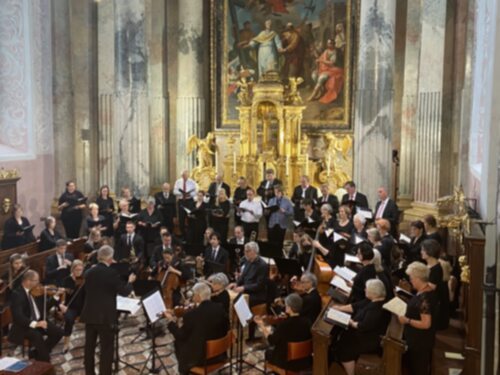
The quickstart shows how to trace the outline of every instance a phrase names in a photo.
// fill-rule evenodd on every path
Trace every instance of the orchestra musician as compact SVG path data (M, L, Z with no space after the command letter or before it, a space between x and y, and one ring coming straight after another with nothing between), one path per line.
M326 183L321 185L320 190L322 195L318 197L317 202L318 202L317 207L319 213L319 211L320 207L324 204L329 204L332 208L333 212L332 213L333 217L336 217L338 213L339 206L339 202L337 196L329 193L329 185Z
M107 229L105 226L105 221L106 223L105 217L99 214L99 206L95 203L90 203L89 206L89 214L86 219L87 229L89 233L92 228L96 227L102 232L103 232Z
M97 257L99 262L96 266L89 269L85 274L85 292L86 296L80 318L81 322L85 323L85 352L84 356L85 372L88 375L95 375L95 355L97 340L99 336L100 348L99 375L110 375L112 372L112 365L114 349L114 342L113 338L116 333L117 318L116 301L117 295L128 296L132 291L132 284L136 278L135 274L130 274L126 283L122 280L117 270L110 267L113 262L114 251L112 247L105 245L98 250Z
M299 249L298 254L298 259L299 263L303 269L307 269L310 262L310 259L312 255L312 253L314 242L313 238L308 235L308 234L305 233L301 236Z
M215 177L215 181L214 181L209 185L208 190L208 194L210 198L209 204L214 205L216 200L219 196L219 194L220 190L224 190L226 194L226 197L230 197L230 186L223 181L223 176L221 173L217 173Z
M301 238L304 233L304 232L302 228L295 228L292 234L292 245L288 253L288 258L298 260L298 258L300 250L300 246Z
M46 263L45 267L46 271L46 278L45 282L48 284L54 284L59 287L63 285L63 281L69 274L71 265L75 257L70 253L66 252L67 248L67 242L62 239L56 241L56 253L46 258Z
M351 209L354 214L356 213L356 207L365 208L363 209L369 210L368 198L364 194L357 192L356 186L353 181L349 181L344 184L344 189L348 192L342 196L341 203L343 205L348 205Z
M23 255L17 253L13 253L9 258L9 268L6 275L3 275L1 279L2 282L1 287L2 291L5 291L6 294L5 299L6 303L10 301L10 296L13 290L17 289L22 283L22 276L27 270Z
M313 273L305 271L300 278L300 288L303 292L301 295L303 301L301 310L300 315L308 319L311 325L315 322L322 309L322 302L321 297L317 289L317 283L318 285L317 277Z
M263 213L262 204L255 200L255 191L251 188L247 188L247 199L241 202L237 210L241 218L242 223L245 233L250 234L255 231L255 238L258 238L259 224L260 219ZM274 189L273 194L274 196Z
M271 346L271 348L266 350L265 354L266 360L275 365L290 371L298 372L310 367L311 363L311 358L292 361L288 361L288 343L293 342L301 342L311 339L311 323L309 319L300 315L301 310L303 307L303 300L297 293L291 293L285 299L285 310L288 317L276 326L275 330L270 326L266 326L262 317L257 316L253 319L257 324Z
M73 180L66 183L66 190L61 195L58 201L58 208L61 212L61 219L66 233L66 237L70 239L74 239L79 237L82 220L83 219L82 210L86 208L85 201L86 203L86 198L81 192L76 189L76 184Z
M55 229L56 225L56 220L53 216L49 216L45 218L45 227L40 234L39 251L43 251L55 248L56 246L56 241L59 239L63 239L59 232Z
M23 216L23 210L20 204L14 204L12 208L12 216L5 221L2 242L2 249L5 250L24 245L35 241L32 231L33 227L27 218Z
M130 213L138 214L141 210L141 201L132 194L131 190L128 186L124 186L121 190L121 199L123 199L127 201L129 205L129 209Z
M147 205L146 208L141 211L137 219L137 225L138 231L144 241L144 257L147 262L152 255L154 247L158 241L159 237L159 230L163 219L160 210L155 207L156 200L152 197L148 197L146 201Z
M404 325L404 332L403 336L406 342L407 349L403 356L403 363L411 375L422 375L431 373L431 363L432 353L435 341L435 325L434 320L436 317L436 296L429 282L430 269L425 264L418 262L413 262L407 267L406 272L410 279L412 286L417 292L408 302L405 316L398 317L400 323Z
M203 235L207 227L207 223L206 216L208 205L204 201L205 192L201 190L196 193L196 203L192 207L190 212L187 217L188 221L188 237L187 242L191 244L201 244L203 239ZM183 208L182 211L186 211Z
M379 219L382 218L388 220L391 226L391 233L395 238L397 235L397 231L399 220L399 209L396 203L390 198L386 187L380 187L377 191L378 196L379 200L376 205L375 210L375 219Z
M211 203L210 208L210 222L215 232L219 233L221 237L221 242L224 243L227 241L227 237L229 226L229 219L230 203L225 189L219 189L218 195L215 200Z
M265 172L265 179L260 184L257 190L257 193L262 199L265 203L268 203L270 199L274 196L274 187L278 185L282 185L281 180L275 178L274 170L269 168Z
M139 234L135 233L136 227L134 221L128 221L126 224L126 234L121 235L119 243L117 247L118 250L115 255L116 257L116 261L129 261L130 263L134 263L139 262L140 265L144 259L144 253L145 245L144 240Z
M60 304L56 299L63 290L57 290L57 294L54 298L50 298L46 295L46 291L43 286L39 285L39 276L37 272L33 270L28 270L23 274L21 286L12 291L11 299L12 325L8 335L9 341L19 345L24 345L24 340L28 339L31 346L35 349L30 351L29 357L41 362L50 362L50 353L63 336L62 330L52 323L47 321L46 314L53 306L59 305L59 309L64 313L66 311L65 306ZM43 288L44 293L36 298L32 295L36 289Z
M234 216L236 225L241 225L241 218L237 213L237 209L242 201L246 199L246 192L249 186L248 187L247 181L245 177L241 176L240 178L239 176L237 183L237 187L234 192L233 199L233 203L235 207L235 209Z
M294 189L292 197L292 201L294 204L294 220L301 222L304 218L304 209L302 203L304 199L310 199L313 203L317 200L318 196L316 187L310 185L308 176L303 175L300 179L300 185L296 186Z
M245 236L245 232L243 226L239 225L235 226L233 231L234 237L229 240L229 244L239 245L243 245L248 242L248 238L246 237Z
M436 219L433 215L429 214L424 216L423 220L425 228L426 235L428 239L433 239L437 241L442 247L443 245L443 239L440 234L437 225L437 221Z
M186 235L186 224L187 212L182 208L185 207L190 210L194 207L194 199L196 196L197 186L194 180L190 179L188 170L184 170L181 175L181 177L175 182L174 187L173 194L177 197L179 226L183 237L187 236Z
M229 284L228 277L224 273L220 272L211 275L208 279L210 285L212 290L211 301L213 302L220 303L223 307L225 312L229 317L230 305L230 297L228 292L226 289Z
M180 328L176 322L176 317L169 311L165 311L164 316L168 322L168 328L175 339L175 351L178 362L178 369L180 374L188 374L190 369L195 366L204 364L205 359L206 341L218 339L226 336L229 328L229 319L221 303L211 302L211 291L209 286L204 283L196 283L193 288L193 302L198 305L194 309L187 311L183 317L183 323ZM216 357L213 362L220 361L220 358Z
M113 199L109 196L110 190L108 185L104 185L100 187L98 196L95 203L98 205L99 211L99 215L104 216L104 221L103 226L107 229L103 230L102 234L109 237L113 236L113 217L115 210L114 203Z
M85 292L83 289L83 275L84 267L83 262L77 259L72 262L70 275L65 278L62 285L66 292L64 306L66 307L66 311L64 314L64 320L63 353L67 353L69 349L70 337L73 331L73 328L76 320L80 315L84 304Z
M249 306L251 307L268 302L267 301L267 287L269 275L268 266L264 260L259 255L259 246L256 242L251 242L245 243L244 252L245 257L241 272L235 283L229 284L228 288L237 293L245 293L249 295ZM255 324L250 324L249 329L249 340L254 340L255 328Z
M103 244L103 238L101 232L98 228L93 228L90 232L87 240L84 245L85 258L86 264L92 265L97 263L97 251Z
M167 227L170 233L173 233L174 227L174 218L177 216L176 211L176 199L175 195L171 191L171 187L169 183L165 182L162 186L162 191L156 193L154 197L156 206L159 210L162 216L163 221L162 224Z
M163 255L162 255L165 250L169 249L173 251L173 243L172 236L170 233L166 232L161 236L162 240L161 244L156 246L154 249L153 253L149 260L149 266L152 270L156 269L159 262L163 259Z
M229 254L226 249L220 247L221 239L220 235L215 231L210 237L210 246L205 249L203 258L204 260L204 275L207 276L211 275L214 272L212 264L219 264L225 268L229 259Z
M287 198L284 195L283 189L281 185L277 185L274 189L274 196L269 200L267 212L274 207L276 208L274 211L270 212L268 222L268 240L270 243L277 244L281 248L283 244L287 228L289 224L289 220L292 216L294 212L294 208L291 201Z
M390 313L382 308L386 300L386 290L382 281L375 279L366 280L366 299L352 304L340 306L334 306L337 310L352 314L347 331L342 330L338 339L334 346L334 352L337 358L342 364L347 375L355 375L355 363L362 354L376 354L381 355L381 346L380 337L384 335L390 320Z

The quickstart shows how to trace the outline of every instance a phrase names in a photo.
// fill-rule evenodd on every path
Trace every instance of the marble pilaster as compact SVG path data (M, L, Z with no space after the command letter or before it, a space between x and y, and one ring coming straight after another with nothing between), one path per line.
M354 172L354 179L358 186L360 191L367 194L370 204L374 205L376 201L376 191L379 186L391 187L392 163L392 137L393 101L394 37L396 6L396 0L367 0L360 2L360 42L358 62L358 87L356 93L355 124L355 150L356 168Z
M401 209L409 208L413 197L414 174L415 162L415 146L417 110L417 96L418 88L419 66L421 23L421 1L407 1L407 7L405 49L405 56L404 83L402 103L401 126L400 170L399 179L399 185L398 204Z
M177 89L177 107L176 148L177 152L176 171L177 177L184 169L191 169L195 163L195 157L186 155L187 141L192 134L204 138L206 117L204 91L203 82L207 80L204 74L204 39L205 35L203 27L204 23L203 17L204 13L203 3L198 0L179 0L178 60Z

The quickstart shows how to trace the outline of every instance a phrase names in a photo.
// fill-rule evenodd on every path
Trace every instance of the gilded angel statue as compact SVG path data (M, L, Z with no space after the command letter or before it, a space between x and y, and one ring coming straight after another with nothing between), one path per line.
M198 164L198 168L213 167L213 163L212 156L215 155L217 148L215 141L215 134L212 132L208 132L208 133L204 140L199 138L195 135L193 135L188 139L187 152L188 155L196 149L197 155Z
M287 96L288 102L294 105L299 105L303 103L302 99L299 92L298 91L298 86L305 81L303 79L302 77L290 77L288 80L288 94Z

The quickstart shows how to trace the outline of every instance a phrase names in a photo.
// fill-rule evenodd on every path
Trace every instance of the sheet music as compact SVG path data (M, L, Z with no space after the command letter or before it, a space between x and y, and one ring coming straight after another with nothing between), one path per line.
M293 224L297 227L300 226L301 222L299 221L293 220Z
M242 326L244 328L248 325L248 321L250 321L253 317L252 313L244 297L240 296L234 304L234 308L236 312Z
M16 358L12 357L5 357L0 359L0 371L2 371L11 366L19 362L20 360Z
M372 219L373 217L373 213L371 211L362 209L363 208L357 207L357 211L356 212L363 216L366 219Z
M361 261L355 256L349 254L345 254L345 262L356 263L361 263Z
M337 242L341 240L347 240L346 238L339 234L335 232L332 234L334 235L333 240L335 242Z
M155 322L162 316L163 312L167 310L162 297L158 290L142 300L142 304L151 323Z
M357 235L355 235L355 243L356 245L363 242L365 240Z
M184 206L182 208L186 211L188 215L191 214L191 210L190 210Z
M307 220L308 223L310 224L316 222L310 217L308 217Z
M383 305L383 308L393 313L398 316L405 316L407 309L407 305L402 299L398 297L395 297Z
M263 201L260 202L264 209L268 208L269 206Z
M260 257L263 261L269 265L276 265L276 264L273 258L263 257L265 256L260 256Z
M342 278L338 276L334 276L330 283L331 285L340 289L344 291L349 294L351 293L351 289Z
M411 243L411 239L407 236L406 235L401 233L399 239L402 242Z
M395 286L395 289L396 293L402 293L406 296L409 297L413 297L413 294L410 292L398 286Z
M357 273L353 271L346 267L343 267L335 266L334 271L335 273L344 279L348 281L352 281L353 279L357 274Z
M334 230L330 228L328 229L326 229L325 232L326 237L329 238L332 234L333 232L334 234Z
M351 318L351 315L340 311L332 307L328 310L326 315L327 319L331 320L345 326L348 326Z
M131 298L125 297L118 295L116 301L116 306L117 310L129 312L132 315L136 314L138 310L139 310L141 306L140 304L140 300Z

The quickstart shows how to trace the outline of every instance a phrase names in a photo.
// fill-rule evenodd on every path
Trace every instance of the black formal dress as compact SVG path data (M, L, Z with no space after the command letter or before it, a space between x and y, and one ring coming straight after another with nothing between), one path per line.
M64 203L68 203L68 206L63 208L61 214L61 220L65 229L67 238L72 239L78 238L80 234L80 230L82 222L83 217L82 210L75 207L85 203L85 197L80 191L76 190L72 194L66 191L61 195L58 201L58 206Z
M144 252L145 259L149 259L152 255L154 247L160 240L160 228L163 218L160 210L156 209L150 215L146 208L140 212L138 217L138 221L146 224L146 226L138 226L138 232L142 237L145 243L145 254Z
M435 290L437 305L437 314L436 318L435 325L436 330L443 330L448 328L449 324L450 310L449 291L447 283L443 279L443 270L441 265L438 261L438 263L430 268L429 282L437 286Z
M233 203L235 206L234 214L235 222L237 225L241 225L241 218L238 214L237 216L237 211L236 209L243 200L247 199L246 193L248 188L243 188L237 187L234 192L233 199Z
M322 302L321 297L317 289L313 289L310 291L305 293L301 295L303 302L302 309L300 315L308 319L311 325L315 322L322 309Z
M427 236L427 239L432 239L436 240L442 247L444 244L444 242L442 237L438 231L425 235Z
M85 289L86 297L80 317L80 321L85 323L85 352L84 361L86 374L91 375L95 374L95 353L98 336L100 343L100 348L99 375L110 375L112 372L112 364L114 352L114 336L118 322L117 317L116 302L117 294L126 296L132 292L132 285L124 282L117 271L103 263L98 263L96 266L88 270L85 274Z
M10 217L5 221L4 226L4 230L2 242L2 249L5 250L13 248L27 244L35 241L35 240L30 223L27 218L23 217L21 219L21 224L18 223L14 217ZM22 232L22 234L18 234L18 232Z
M129 212L139 214L141 210L141 201L134 196L132 198L128 200L129 204Z
M411 375L427 375L431 373L431 363L432 353L435 341L435 329L433 323L429 329L417 329L408 324L404 326L404 336L407 346L407 350L403 358L405 364ZM421 314L430 314L433 321L436 316L436 300L434 292L423 292L410 299L407 304L407 308L406 317L415 320L421 320Z
M221 304L210 301L203 301L198 307L187 312L183 318L183 325L179 328L175 323L171 322L167 326L175 339L175 348L180 374L188 374L190 369L195 366L204 364L206 349L206 341L222 338L227 334L229 327L229 319Z
M107 229L101 232L103 236L112 237L114 232L113 225L113 216L115 211L113 199L109 198L103 199L102 197L98 197L95 202L99 208L99 215L104 217L104 222L103 226Z
M261 181L261 182L257 190L257 195L261 196L262 200L266 203L272 198L275 196L274 193L274 187L277 186L282 185L282 181L276 178L271 181L265 180Z
M8 337L10 341L18 345L23 345L25 338L30 341L31 346L35 348L34 359L39 361L50 362L50 353L63 336L62 330L51 322L47 322L47 329L33 328L31 325L35 322L43 320L45 315L43 309L44 304L43 297L34 298L21 286L12 292L10 306L12 314L12 325ZM47 302L46 306L48 310L58 303L51 297Z
M301 316L293 316L286 319L279 324L276 329L267 339L269 343L273 348L267 350L265 354L267 359L270 363L290 371L299 371L307 369L311 365L312 359L308 358L292 361L288 361L288 343L293 342L300 342L312 339L311 332L311 324L308 318Z
M385 269L383 271L379 272L376 273L376 277L381 281L382 281L385 287L386 291L386 301L388 301L392 299L395 295L394 294L394 287L390 273Z
M310 199L313 203L318 199L317 190L314 186L309 186L304 190L301 185L294 187L293 194L291 200L294 205L294 220L298 221L302 221L304 218L304 210L302 207L302 201L305 199Z
M190 214L188 214L188 235L187 242L193 244L202 244L204 237L204 233L207 227L206 214L207 205L205 203L201 203L198 207L195 205L193 206Z
M91 216L90 215L86 217L87 233L91 233L89 232L95 227L102 226L100 227L105 228L107 224L106 225L106 220L104 216L100 215L95 219ZM101 231L101 234L105 232Z
M170 233L173 233L174 227L174 219L177 215L176 210L176 198L173 193L169 193L168 195L163 192L159 192L154 195L156 207L160 212L163 220L162 225L166 226Z
M211 299L212 302L218 303L222 305L226 314L229 316L230 306L230 298L229 294L227 290L223 290L223 291L216 295L213 295Z
M339 361L344 362L355 361L363 354L381 353L380 337L385 335L391 316L389 311L383 309L384 301L374 302L367 300L352 304L353 309L352 320L358 323L358 327L354 328L350 326L346 331L342 331L335 346L335 352Z
M212 182L209 186L208 191L207 191L210 198L209 204L211 205L215 204L216 199L217 197L218 191L217 187L218 185L216 182ZM224 189L228 198L231 196L230 193L230 189L229 185L224 182L220 185L220 189Z
M352 281L353 285L352 284L352 289L349 300L352 303L358 302L366 299L365 292L366 282L371 279L375 279L377 275L374 264L369 264L362 267L356 275Z
M46 258L45 275L45 284L54 284L59 287L63 286L64 279L68 276L70 272L71 266L68 265L67 267L62 269L58 269L61 262L59 260L60 255L56 253ZM70 253L66 252L64 255L64 259L73 262L74 256Z
M75 321L77 317L79 317L83 308L85 297L85 288L83 285L77 286L74 279L70 275L64 279L62 287L66 289L67 293L65 299L65 303L68 309L64 315L64 336L69 337L72 333Z
M401 246L403 249L406 260L406 264L409 264L415 261L423 262L421 255L421 245L423 241L427 239L426 235L422 235L418 238L412 237L411 240L410 244Z
M329 262L332 267L339 266L344 266L345 260L345 254L349 251L351 247L350 240L346 236L346 240L341 240L333 243L333 252L331 253L332 257L330 258L331 262ZM355 227L350 219L345 225L341 225L339 221L335 221L333 228L335 232L341 235L350 235ZM332 235L332 239L335 237Z
M43 251L53 249L56 247L56 241L63 238L58 231L54 230L52 234L48 229L44 229L40 234L39 251Z
M220 245L215 253L213 248L210 246L205 249L204 254L204 261L205 259L204 268L204 272L205 276L209 276L213 273L221 272L216 268L220 268L217 265L223 266L222 272L225 272L228 263L229 257L229 253L223 248Z
M391 234L387 234L381 239L381 244L378 248L381 254L383 266L390 270L391 268L392 270L392 264L393 250L396 245L394 239Z
M225 243L227 240L228 231L229 227L229 218L230 204L229 199L225 201L220 203L219 205L211 204L210 209L210 219L211 225L216 233L219 233L221 237L221 243ZM222 217L216 216L213 214L222 214Z

